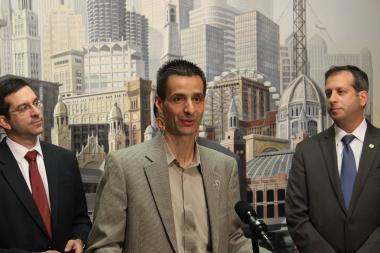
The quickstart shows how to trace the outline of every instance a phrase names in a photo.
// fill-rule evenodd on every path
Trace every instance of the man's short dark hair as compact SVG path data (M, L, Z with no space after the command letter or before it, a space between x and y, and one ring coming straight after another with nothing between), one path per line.
M332 66L325 74L325 84L329 77L343 71L347 71L351 73L353 75L354 81L353 86L356 91L359 92L364 90L367 91L369 90L369 83L367 74L359 68L355 66L351 65L345 65L343 66Z
M166 97L166 91L167 79L172 75L186 76L190 77L195 75L201 77L204 86L203 91L205 96L206 90L206 81L204 73L197 65L189 61L180 59L178 59L169 61L162 66L157 72L157 95L164 101Z
M16 92L22 88L26 86L30 87L30 85L24 80L20 78L7 78L1 81L0 82L0 115L4 116L9 119L9 110L10 106L9 104L5 102L5 97Z

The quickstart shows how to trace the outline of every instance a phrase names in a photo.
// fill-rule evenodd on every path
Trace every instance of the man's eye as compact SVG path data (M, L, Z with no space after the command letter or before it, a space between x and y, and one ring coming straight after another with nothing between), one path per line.
M338 90L337 93L341 95L345 93L345 90Z
M203 98L201 97L194 97L193 100L195 102L202 102L203 100Z
M22 112L26 111L28 108L28 106L26 105L21 105L17 107L17 111Z
M184 99L181 97L174 97L173 100L175 102L180 102Z

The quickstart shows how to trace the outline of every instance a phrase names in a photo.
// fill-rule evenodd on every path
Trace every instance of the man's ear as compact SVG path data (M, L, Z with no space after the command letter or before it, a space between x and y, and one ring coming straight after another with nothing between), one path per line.
M364 91L360 91L359 94L360 99L360 103L363 108L365 108L366 105L368 101L368 96L369 96L367 91L363 90Z
M6 130L11 130L12 128L10 124L9 125L9 121L4 115L0 115L0 127L1 127Z
M158 113L162 113L163 111L163 101L159 96L155 96L155 104L157 108L158 112Z

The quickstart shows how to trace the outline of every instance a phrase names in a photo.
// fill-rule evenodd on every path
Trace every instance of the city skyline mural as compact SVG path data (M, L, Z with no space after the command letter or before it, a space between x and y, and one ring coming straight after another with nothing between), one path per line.
M294 0L63 0L0 0L0 80L10 75L25 78L44 103L45 132L40 138L76 152L82 173L89 204L91 208L97 183L103 171L105 157L110 152L149 140L159 133L153 113L153 104L156 84L155 73L162 64L173 59L185 59L193 62L203 69L207 80L206 109L198 136L216 141L237 155L241 162L240 172L245 191L243 195L256 209L259 216L271 225L282 224L285 218L285 190L294 149L299 142L328 128L332 123L327 112L324 91L324 73L333 65L355 64L367 73L370 81L370 98L366 110L366 118L375 126L380 127L380 103L376 97L380 92L380 75L377 71L380 66L380 30L377 26L380 22L380 3L375 0L302 1L305 9L297 14ZM299 34L294 37L294 28Z

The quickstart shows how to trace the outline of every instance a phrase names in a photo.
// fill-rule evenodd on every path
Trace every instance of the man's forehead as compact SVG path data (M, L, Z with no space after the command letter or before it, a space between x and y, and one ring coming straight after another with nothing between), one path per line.
M195 75L191 76L185 76L173 75L168 78L168 79L166 87L168 94L179 93L184 94L195 93L199 93L203 94L204 85L202 80L200 76Z
M342 71L335 73L328 77L326 81L326 86L334 85L335 86L353 86L354 84L354 77L351 72L347 71Z
M11 104L18 105L26 102L30 102L30 100L34 100L38 98L37 97L34 91L28 86L25 86L20 89L6 96L4 99L8 104L13 105Z

